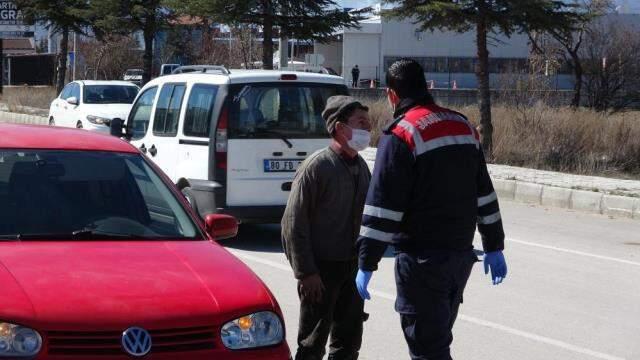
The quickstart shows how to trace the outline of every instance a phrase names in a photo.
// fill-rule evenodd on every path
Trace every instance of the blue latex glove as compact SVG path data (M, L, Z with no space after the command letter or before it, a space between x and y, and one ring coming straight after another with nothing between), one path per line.
M366 300L370 300L371 297L367 289L370 280L372 276L372 272L370 271L358 270L358 272L355 280L357 289L362 299Z
M496 285L500 284L506 277L507 273L507 267L505 259L501 250L493 252L485 253L484 260L484 270L487 275L491 270L491 276L493 284Z

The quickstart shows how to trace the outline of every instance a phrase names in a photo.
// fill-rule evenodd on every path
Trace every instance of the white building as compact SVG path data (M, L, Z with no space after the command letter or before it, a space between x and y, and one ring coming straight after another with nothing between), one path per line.
M403 57L410 57L420 62L424 67L428 81L433 81L433 85L438 88L450 88L456 86L460 88L475 88L477 84L475 73L475 65L477 61L476 34L474 30L461 34L447 31L421 32L410 20L398 21L375 16L362 22L360 28L343 29L339 31L331 42L326 44L315 43L315 53L324 55L325 61L323 66L333 69L344 77L347 82L351 83L351 69L357 64L360 69L360 77L362 85L373 79L379 80L383 85L386 69L396 60ZM528 71L528 59L530 52L528 37L524 34L515 34L508 38L503 35L496 35L494 40L490 40L490 65L492 86L496 86L504 78L504 74L524 73ZM556 83L559 88L572 88L571 75L556 75L551 81Z

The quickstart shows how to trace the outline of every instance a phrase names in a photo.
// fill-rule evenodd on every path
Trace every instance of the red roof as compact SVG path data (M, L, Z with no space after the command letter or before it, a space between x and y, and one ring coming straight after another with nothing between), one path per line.
M138 153L137 149L125 141L110 135L95 133L84 130L67 128L44 126L30 125L0 124L0 148L25 149L75 150L98 151L133 153Z

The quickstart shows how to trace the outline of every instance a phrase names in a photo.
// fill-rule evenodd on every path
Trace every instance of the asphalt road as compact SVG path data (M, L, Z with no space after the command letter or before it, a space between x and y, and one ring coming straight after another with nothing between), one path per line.
M475 267L466 290L464 303L454 330L453 356L457 359L489 360L578 359L640 359L640 222L518 204L503 201L502 210L507 238L505 255L509 266L509 275L502 285L492 286L480 263ZM240 238L226 244L227 248L255 271L275 294L284 312L289 345L295 353L299 305L296 293L296 282L281 249L278 225L241 227ZM384 258L371 283L372 300L367 302L365 311L372 315L366 324L361 359L409 359L397 316L393 309L395 290L393 279L393 257ZM482 248L476 238L476 248Z

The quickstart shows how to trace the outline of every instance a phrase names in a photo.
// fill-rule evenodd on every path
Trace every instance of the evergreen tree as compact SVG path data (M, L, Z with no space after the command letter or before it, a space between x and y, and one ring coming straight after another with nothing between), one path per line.
M229 24L249 24L259 26L263 31L263 68L268 69L273 69L273 43L274 29L278 29L281 34L299 39L323 41L332 35L337 28L344 27L356 27L365 11L353 12L349 13L340 8L334 0L198 0L168 0L172 7L181 13L212 18L215 22Z
M95 17L93 24L98 37L103 33L128 35L140 31L143 36L144 42L143 65L143 77L142 81L144 85L151 79L153 66L153 44L155 36L166 24L171 14L170 8L166 7L162 0L102 0L98 1L91 1L91 14Z
M58 47L56 89L60 93L65 85L67 66L69 32L85 33L90 26L92 17L90 16L88 4L86 0L16 0L16 6L21 10L26 22L31 23L40 22L45 23L61 36L60 42Z
M492 34L501 33L508 37L517 32L537 32L552 30L565 32L573 30L580 16L575 12L575 6L564 1L550 0L386 0L387 4L396 5L393 9L384 12L385 16L402 19L411 19L419 26L421 31L432 30L448 30L462 33L475 30L476 36L478 63L476 73L478 80L479 101L483 147L486 156L490 158L492 153L492 142L493 128L491 120L491 105L489 75L489 52L487 44L488 40Z

